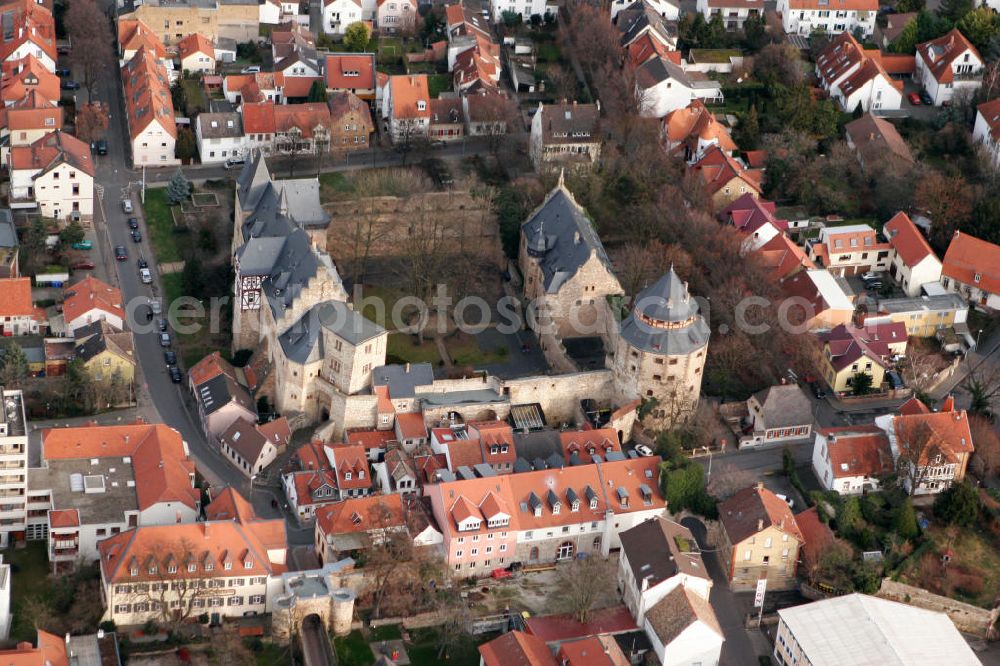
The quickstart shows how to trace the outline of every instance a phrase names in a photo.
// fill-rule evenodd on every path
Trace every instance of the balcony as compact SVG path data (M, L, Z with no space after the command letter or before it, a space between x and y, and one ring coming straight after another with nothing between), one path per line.
M50 554L50 559L54 561L74 561L79 554L79 548L73 547L74 548L58 549L54 549Z

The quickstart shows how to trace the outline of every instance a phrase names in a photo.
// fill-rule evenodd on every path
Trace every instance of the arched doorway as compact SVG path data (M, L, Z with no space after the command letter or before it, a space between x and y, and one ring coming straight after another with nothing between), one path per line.
M529 552L529 561L533 562L538 561L539 557L539 551L538 547L532 547Z
M556 558L558 560L565 560L573 558L575 551L575 547L572 542L566 541L559 545L557 549Z

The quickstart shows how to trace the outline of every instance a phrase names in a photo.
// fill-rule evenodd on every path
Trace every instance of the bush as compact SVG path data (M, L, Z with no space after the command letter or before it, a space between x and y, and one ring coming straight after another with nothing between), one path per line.
M981 506L978 491L966 482L962 482L953 485L938 496L933 505L934 515L945 523L966 527L971 527L976 523L979 516Z
M106 620L101 622L98 626L99 629L107 633L114 632L117 630L116 623L112 620Z

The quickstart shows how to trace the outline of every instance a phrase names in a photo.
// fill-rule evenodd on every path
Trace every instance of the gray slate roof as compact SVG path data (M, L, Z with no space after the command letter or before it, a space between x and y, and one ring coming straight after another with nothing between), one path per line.
M665 41L669 42L676 39L678 35L676 22L669 22L662 18L651 5L640 0L620 11L616 16L616 22L618 29L621 34L620 45L624 47L628 45L638 38L647 27L658 33Z
M244 211L250 211L254 210L265 190L269 187L271 180L269 172L263 153L258 151L251 160L247 161L237 179L237 190L240 202Z
M373 369L373 386L388 386L391 399L410 398L415 397L415 387L420 386L428 386L432 384L434 378L432 366L429 362L403 365L386 365Z
M697 316L699 309L696 301L691 299L685 285L671 267L670 271L653 285L645 289L637 296L633 310L626 319L622 321L620 329L622 337L632 346L645 351L662 355L686 355L707 345L710 331L703 317ZM695 316L691 325L680 328L666 329L652 326L636 317L636 310L654 320L665 322L679 322Z
M812 403L801 387L796 384L774 385L759 392L754 396L761 405L764 423L769 428L809 425L813 423Z
M385 332L385 329L348 307L346 303L339 301L327 301L314 306L278 338L286 357L298 363L304 363L321 360L326 356L322 337L320 333L322 329L329 330L352 345L356 346Z
M299 225L307 228L312 227L327 227L331 218L323 209L320 203L320 184L318 178L282 180L273 181L273 186L277 189L279 196L284 193L288 215Z
M237 418L220 437L220 443L224 443L239 453L241 457L251 465L255 464L268 440L256 427L253 423L243 418Z
M0 247L5 248L16 248L19 244L11 210L6 208L0 208Z
M196 387L195 396L202 406L202 410L205 415L209 415L231 402L235 402L248 410L252 413L256 413L256 406L248 390L226 374L222 373L204 382Z
M527 237L529 253L539 259L546 293L557 293L562 285L574 276L576 271L588 261L593 253L611 272L611 264L595 228L583 209L573 199L570 193L562 186L557 186L549 195L545 201L522 226L522 233Z
M202 113L197 116L202 138L230 138L241 137L243 133L242 115L233 111L232 113Z

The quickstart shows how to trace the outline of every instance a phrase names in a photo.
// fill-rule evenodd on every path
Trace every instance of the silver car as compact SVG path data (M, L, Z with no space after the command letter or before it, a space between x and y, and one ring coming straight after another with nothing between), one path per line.
M125 213L133 213L133 205L130 199L122 199L122 208Z
M171 339L169 333L163 331L160 335L160 342L161 346L165 348L170 347L171 343Z
M139 272L140 277L142 284L152 284L153 280L150 270L147 268L142 268Z

